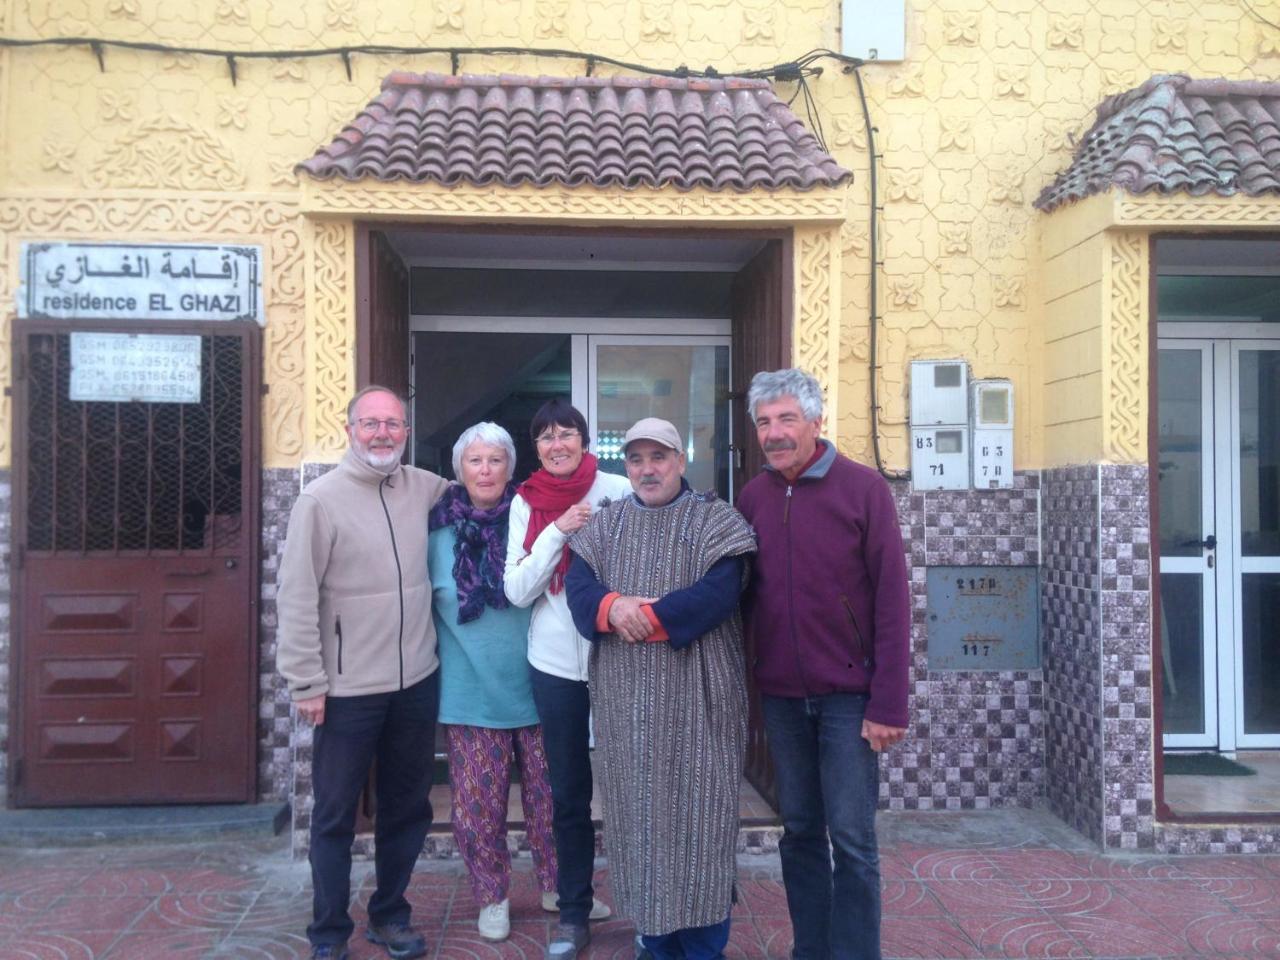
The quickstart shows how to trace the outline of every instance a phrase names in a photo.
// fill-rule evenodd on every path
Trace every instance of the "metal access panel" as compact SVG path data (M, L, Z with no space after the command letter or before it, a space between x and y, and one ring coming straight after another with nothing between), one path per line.
M1040 638L1040 601L1038 566L941 566L927 568L928 636L928 670L935 671L980 670L1032 670L1041 667Z

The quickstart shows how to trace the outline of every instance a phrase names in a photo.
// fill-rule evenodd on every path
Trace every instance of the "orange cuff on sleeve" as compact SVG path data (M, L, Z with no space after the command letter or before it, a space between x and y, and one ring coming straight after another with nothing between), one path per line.
M646 638L646 642L660 642L668 640L669 636L653 608L653 604L643 604L640 609L647 617L655 631Z
M613 604L621 595L617 592L610 592L603 597L598 607L595 625L597 632L607 633L612 631L608 618L609 613Z

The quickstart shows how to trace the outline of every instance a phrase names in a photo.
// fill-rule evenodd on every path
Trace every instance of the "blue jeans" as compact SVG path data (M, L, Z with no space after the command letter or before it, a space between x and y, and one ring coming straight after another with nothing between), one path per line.
M780 844L780 856L794 938L793 960L880 960L881 893L875 818L878 795L878 757L860 733L868 697L858 694L832 694L807 698L762 697L763 716L775 769L784 834Z
M313 738L312 773L315 803L312 814L310 860L313 885L313 921L306 930L312 946L347 943L354 926L349 914L351 853L358 802L372 763L376 759L375 869L377 886L367 905L370 924L409 923L410 909L405 893L433 816L429 798L434 757L434 734L439 698L439 670L412 686L392 693L326 698L324 723L316 727Z
M645 935L641 938L644 948L654 960L723 960L725 947L730 937L730 918L719 923L707 926L686 928L662 935L651 936Z
M530 667L531 688L542 731L553 804L553 828L558 864L558 895L561 922L582 926L587 925L593 897L592 879L595 851L595 834L591 815L592 785L589 738L590 702L587 682L562 678Z

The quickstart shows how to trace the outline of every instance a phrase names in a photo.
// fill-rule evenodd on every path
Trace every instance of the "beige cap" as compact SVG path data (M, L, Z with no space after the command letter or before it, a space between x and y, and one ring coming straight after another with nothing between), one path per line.
M659 418L649 417L637 421L625 434L623 445L624 451L631 442L642 439L648 439L679 452L683 452L683 445L678 431L674 425L667 421Z

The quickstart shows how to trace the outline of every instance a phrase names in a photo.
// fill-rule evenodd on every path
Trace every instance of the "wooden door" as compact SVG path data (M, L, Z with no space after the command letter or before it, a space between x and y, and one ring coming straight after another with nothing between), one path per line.
M69 382L75 351L90 349L69 325L21 325L15 335L15 542L16 734L13 744L15 802L25 806L244 801L254 796L256 688L258 489L257 468L259 329L252 324L95 327L91 332L130 336L144 352L162 349L152 333L198 341L198 401L172 402L72 400Z
M410 346L409 317L409 274L403 263L383 233L360 226L357 238L358 263L357 295L359 312L363 315L357 325L357 367L359 388L376 383L387 387L408 398L410 383L409 368Z
M790 244L782 240L771 240L736 276L732 289L732 323L733 375L735 384L734 437L735 489L739 489L762 469L764 462L746 406L746 395L752 376L757 372L785 367L791 363L791 319ZM758 689L750 670L748 674L749 722L745 776L765 800L777 809L776 788L765 736ZM748 637L748 665L755 659L752 640Z

